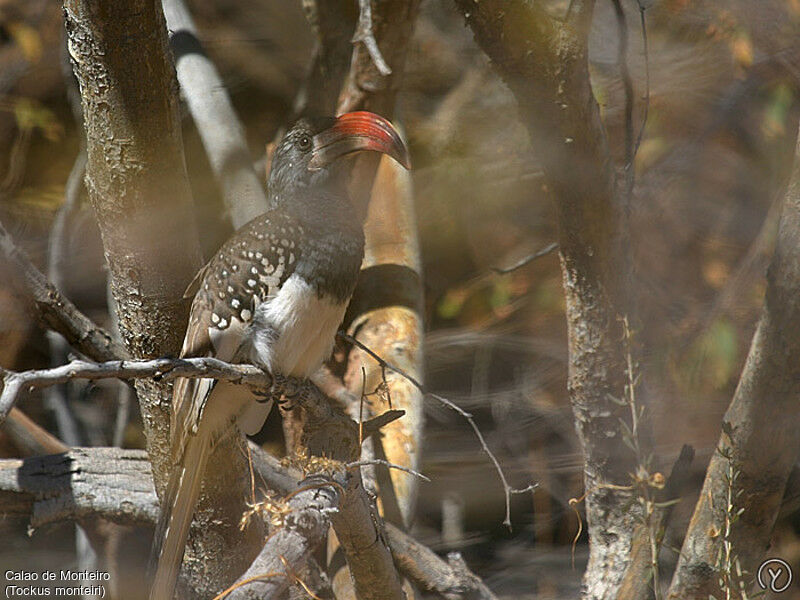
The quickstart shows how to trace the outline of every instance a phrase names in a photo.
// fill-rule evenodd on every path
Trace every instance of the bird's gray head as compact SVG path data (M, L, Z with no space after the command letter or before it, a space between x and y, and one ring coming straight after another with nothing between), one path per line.
M316 191L326 191L335 194L344 189L340 158L362 151L374 151L389 155L405 167L410 168L407 148L390 122L374 113L361 111L344 114L337 118L328 117L302 118L287 132L276 149L271 164L268 186L270 204L278 206L286 202L296 202L301 199L319 197Z

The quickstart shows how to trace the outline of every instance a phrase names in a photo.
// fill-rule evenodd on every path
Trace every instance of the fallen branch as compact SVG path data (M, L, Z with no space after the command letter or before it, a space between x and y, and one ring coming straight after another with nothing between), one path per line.
M19 459L0 460L0 505L5 516L30 516L30 526L36 528L45 524L69 519L78 520L91 517L104 517L121 524L153 524L158 514L158 501L153 488L150 464L145 453L139 450L123 450L112 448L74 448L65 453Z
M153 487L149 461L144 451L112 448L77 448L62 454L24 459L0 459L0 504L5 515L13 517L30 517L34 527L58 520L100 517L122 524L153 525L158 514L158 503ZM442 559L428 548L388 523L385 527L387 541L396 565L402 574L420 588L451 598L478 600L497 600L480 579L469 571L461 560L451 555L449 562ZM302 476L296 471L289 469L255 445L250 444L256 477L264 481L279 494L289 495L306 485L297 483ZM315 500L323 510L328 504L328 491L338 489L331 484L315 487Z

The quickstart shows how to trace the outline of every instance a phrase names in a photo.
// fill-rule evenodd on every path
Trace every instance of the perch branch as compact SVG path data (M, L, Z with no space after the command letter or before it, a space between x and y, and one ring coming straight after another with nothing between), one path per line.
M4 385L0 398L0 423L14 405L20 391L32 387L45 387L64 383L72 379L87 379L91 380L112 378L125 379L153 379L161 381L169 381L177 377L198 378L212 378L249 385L260 390L268 389L272 383L272 376L256 367L249 365L234 365L212 358L198 358L176 359L163 358L150 360L119 360L97 363L81 360L76 360L64 365L49 369L15 372L0 369Z

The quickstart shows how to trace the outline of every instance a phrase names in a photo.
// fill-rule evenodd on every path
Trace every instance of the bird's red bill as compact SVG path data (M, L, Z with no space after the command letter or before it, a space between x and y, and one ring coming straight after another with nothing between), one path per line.
M408 170L410 166L408 150L395 128L388 120L376 114L364 110L342 114L331 127L314 136L314 148L310 168L319 169L348 154L360 151L376 151L387 155L396 160Z

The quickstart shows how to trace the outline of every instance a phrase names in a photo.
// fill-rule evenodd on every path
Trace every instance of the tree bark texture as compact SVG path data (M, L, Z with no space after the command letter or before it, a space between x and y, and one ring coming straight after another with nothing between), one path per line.
M135 0L131 2L106 2L99 0L65 0L65 12L69 52L80 87L85 121L88 158L86 184L101 233L123 340L131 355L139 359L178 354L185 329L188 305L183 292L202 263L192 211L192 203L183 156L175 72L169 53L164 15L157 0ZM226 585L249 564L260 545L260 528L237 529L249 480L240 440L231 438L219 445L209 464L208 473L187 552L188 573L195 592L203 596ZM147 445L157 489L164 489L169 468L168 417L171 394L170 385L150 381L137 383Z
M710 462L702 490L686 536L669 592L670 599L707 600L711 593L721 598L718 583L719 573L726 565L719 565L718 552L726 538L732 545L734 558L745 573L744 581L751 581L769 545L773 527L780 508L786 483L800 450L800 411L796 408L800 397L800 339L796 333L800 326L800 143L796 148L794 168L784 202L774 254L767 275L766 295L760 318L738 386L724 419L723 432ZM726 521L732 521L729 535L725 537ZM729 492L735 500L729 510L727 499ZM733 515L743 509L741 516L734 520Z
M559 231L559 247L566 303L569 357L568 390L585 459L586 512L590 542L590 557L584 580L584 598L614 599L629 564L631 543L636 521L636 511L629 508L630 492L609 487L631 485L630 473L636 472L634 456L621 439L620 422L626 412L610 398L622 399L625 382L621 317L626 315L623 272L626 263L622 204L617 192L603 126L591 86L588 68L588 41L593 9L592 0L574 0L566 22L557 22L537 3L518 0L455 0L477 40L517 99L521 119L529 131L531 142L556 205Z

